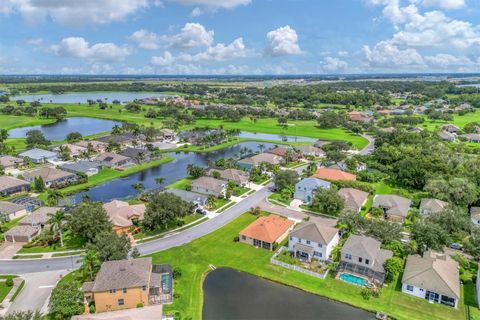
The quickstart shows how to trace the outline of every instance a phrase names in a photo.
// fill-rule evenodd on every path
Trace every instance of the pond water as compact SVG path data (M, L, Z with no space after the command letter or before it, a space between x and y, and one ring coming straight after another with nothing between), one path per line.
M298 320L360 320L375 319L374 314L340 303L290 287L286 286L231 269L222 268L209 273L204 282L203 287L204 291L203 320L210 320ZM313 278L312 281L322 281Z
M73 117L51 124L17 128L9 131L9 138L25 138L28 131L33 130L38 130L42 131L46 138L53 141L64 140L69 132L79 132L84 136L110 131L115 125L121 125L121 123L117 121L100 119L85 117Z
M457 87L471 87L480 88L480 84L476 83L478 84L469 84L457 85Z
M106 102L111 102L114 100L118 100L123 103L132 101L136 99L140 99L150 97L160 97L166 95L156 92L70 92L72 93L54 94L29 94L14 96L9 99L14 100L23 100L27 102L38 101L46 103L87 103L88 100L93 100L95 101L99 99Z
M187 176L187 165L192 164L199 166L206 167L211 163L221 158L239 158L245 156L249 153L260 151L259 145L262 144L268 149L275 145L269 143L247 142L243 142L233 146L212 152L204 153L185 152L177 153L168 153L167 155L173 156L175 160L171 162L133 174L123 178L116 179L94 187L86 191L75 194L73 198L75 202L79 202L84 195L88 195L91 200L107 202L116 199L122 199L137 196L138 192L131 186L137 183L142 183L147 191L159 187L154 178L161 177L166 180L161 185L168 185Z
M240 132L242 133L238 136L241 138L251 138L255 139L274 140L282 141L295 142L316 142L318 139L306 137L294 136L289 136L273 134L262 133L246 132Z

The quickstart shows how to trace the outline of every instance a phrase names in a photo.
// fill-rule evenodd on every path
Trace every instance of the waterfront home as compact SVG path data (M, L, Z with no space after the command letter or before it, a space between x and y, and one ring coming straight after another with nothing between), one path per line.
M100 163L101 165L113 168L118 168L126 166L132 164L132 159L128 157L118 154L111 152L106 152L98 155L94 160Z
M410 209L411 204L411 200L397 195L376 195L373 200L372 207L377 208L383 209L384 213L384 218L390 220L394 222L398 222L403 223Z
M275 155L283 158L284 159L290 154L290 161L296 161L300 159L301 155L294 151L295 150L291 148L281 147L276 147L266 151L267 153Z
M24 216L27 214L27 208L23 205L18 204L6 201L0 201L0 221L9 221L13 219Z
M303 260L311 261L311 259L326 260L330 257L332 251L338 243L340 238L338 229L321 225L319 221L311 219L312 221L302 223L296 226L289 235L288 250L293 253L296 258Z
M7 155L3 155L5 156L0 156L0 166L1 166L6 170L4 171L8 173L11 170L16 168L18 164L20 164L24 161L21 158Z
M428 215L438 213L443 211L444 209L448 204L447 202L438 199L430 198L423 198L420 203L419 208L420 213L423 215Z
M314 177L321 179L334 181L338 180L342 181L355 181L356 179L356 175L337 169L333 168L319 168L314 175Z
M26 181L16 178L9 176L0 176L0 195L3 196L9 196L13 194L29 191L30 189L30 183Z
M109 261L103 262L96 276L94 281L85 282L81 288L87 303L94 301L96 312L102 312L119 310L123 309L136 308L140 305L145 306L172 302L173 296L173 287L172 268L168 265L152 265L152 257L126 260Z
M134 160L135 162L139 163L143 162L147 162L151 160L151 152L145 149L129 147L128 147L118 153L121 155L129 158Z
M297 146L294 148L304 156L324 157L325 156L325 152L321 149L317 147L310 145L299 145L301 146Z
M128 232L131 227L134 226L134 219L141 221L144 219L144 214L147 207L143 204L130 205L126 202L117 200L113 200L113 201L103 204L103 207L107 214L109 219L113 226L113 230L119 234L122 233Z
M74 182L78 181L78 177L76 174L51 167L40 167L42 168L35 169L24 173L24 178L30 182L34 182L35 178L42 178L43 181L46 187L50 187L53 185L65 185Z
M347 116L350 121L360 122L364 123L368 123L371 122L371 118L369 116L362 112L356 111L352 111L347 113Z
M337 271L340 275L340 279L357 284L367 284L362 279L381 286L385 280L386 273L383 265L387 259L391 258L394 254L389 250L381 249L381 243L374 238L362 235L350 235L341 250L341 254L340 263ZM354 276L353 281L351 276L347 275L349 274ZM347 276L342 276L345 272Z
M224 196L226 191L226 181L217 179L210 177L203 176L192 181L191 185L193 193L195 192L208 195L212 195L216 197Z
M302 201L307 204L311 204L313 200L315 190L319 188L323 188L328 189L331 187L331 183L317 178L313 178L305 178L295 184L294 198Z
M56 161L58 157L57 153L55 152L50 151L37 148L35 148L19 153L19 157L23 158L27 157L28 158L34 163L38 164L47 162L52 161Z
M90 161L82 160L77 162L71 163L67 163L60 166L60 170L61 169L65 171L77 174L81 173L90 176L94 175L98 173L102 166L99 162L95 161Z
M408 256L402 279L402 292L420 298L424 299L431 303L440 303L451 307L456 308L461 295L460 291L459 264L448 255L443 253L438 253L434 251L426 251L422 257L419 255L412 255Z
M85 140L74 143L74 145L82 147L88 150L89 149L97 153L100 153L105 152L108 145L109 144L100 141L92 140Z
M201 194L184 190L176 189L171 188L173 189L168 189L163 192L168 193L179 197L183 200L187 202L191 203L196 206L202 206L202 207L207 205L208 198L205 196Z
M64 144L60 147L67 148L68 148L70 155L71 156L75 158L76 158L82 155L82 153L86 152L88 148L73 144ZM59 147L55 150L59 151Z
M353 188L342 188L336 193L344 199L345 203L345 208L351 209L353 211L358 213L368 200L369 193L364 191Z
M442 126L442 131L443 131L454 134L458 133L461 129L457 126L452 124L446 124Z
M472 223L476 225L480 225L480 207L471 207L470 210L470 218Z
M275 245L279 243L285 239L294 226L294 222L280 216L271 214L272 215L259 217L253 222L239 233L239 241L245 243L261 248L269 250L273 250Z
M165 129L161 129L160 132L164 140L174 140L176 136L175 133L175 131L170 129L164 128Z
M27 225L29 226L38 228L43 229L47 223L49 219L49 214L53 214L62 209L59 207L41 207L31 213L27 216L22 219L19 223L19 225Z
M19 225L10 229L4 233L4 241L14 243L18 242L22 243L26 243L30 242L33 238L39 234L40 230L39 228L31 227L33 226L23 225Z
M122 147L127 147L125 146L131 145L138 140L138 137L133 134L129 133L121 133L123 134L105 136L103 137L97 138L94 140L104 143L108 145L109 142L119 143Z
M246 170L251 170L252 168L257 166L263 163L267 163L273 165L280 165L280 164L283 160L283 158L277 155L276 155L269 153L261 153L256 155L242 159L238 161L237 160L237 165Z
M214 173L218 171L219 177L219 178L227 181L231 181L235 182L236 185L240 186L244 186L248 184L249 180L249 173L245 171L236 169L229 168L231 169L226 169L222 170L218 169L213 169L209 170L208 175L211 176L217 175Z

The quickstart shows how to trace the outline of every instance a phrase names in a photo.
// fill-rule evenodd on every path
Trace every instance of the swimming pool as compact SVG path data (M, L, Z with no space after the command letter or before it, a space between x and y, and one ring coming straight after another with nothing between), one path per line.
M369 282L365 279L351 274L346 273L342 273L339 278L344 281L351 283L355 285L362 286L367 286Z

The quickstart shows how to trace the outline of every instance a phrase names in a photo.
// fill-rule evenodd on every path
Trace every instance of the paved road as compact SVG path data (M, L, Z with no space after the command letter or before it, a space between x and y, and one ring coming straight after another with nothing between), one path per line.
M193 227L175 234L146 243L137 245L138 250L142 254L148 254L174 247L190 242L222 227L254 206L270 195L267 185L266 186L225 211L219 215L205 222ZM62 257L45 259L15 260L0 260L0 274L18 274L46 272L54 270L61 270L74 269L80 267L80 258L76 256L74 257Z
M369 143L361 150L360 150L358 154L361 155L366 155L370 154L374 151L375 147L375 138L366 134L361 134L362 137L368 140Z

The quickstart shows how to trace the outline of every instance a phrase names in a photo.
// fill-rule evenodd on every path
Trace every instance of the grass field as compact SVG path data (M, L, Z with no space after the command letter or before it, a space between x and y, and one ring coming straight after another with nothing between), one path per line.
M203 300L202 285L205 275L209 270L209 265L212 264L216 267L228 267L288 285L300 288L306 291L347 303L372 311L381 310L398 319L413 320L417 319L430 320L465 319L465 309L462 303L456 310L451 308L439 305L433 305L420 299L401 293L393 284L383 289L379 298L373 298L367 301L360 296L361 289L330 277L324 280L315 279L310 276L286 269L270 264L269 260L272 255L270 251L255 248L249 245L232 241L237 234L256 218L249 214L244 214L224 227L210 234L185 245L153 254L154 263L170 263L175 268L181 268L182 276L175 280L175 289L176 297L172 305L166 305L164 309L166 313L172 313L178 310L184 318L189 316L195 319L201 319Z

